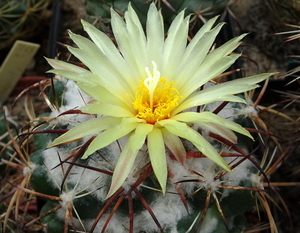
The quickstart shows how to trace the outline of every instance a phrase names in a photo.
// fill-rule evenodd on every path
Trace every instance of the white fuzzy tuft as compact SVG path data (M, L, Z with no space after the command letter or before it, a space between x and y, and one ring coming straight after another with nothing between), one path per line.
M60 165L61 161L65 160L69 155L69 153L68 148L64 148L64 149L56 147L52 147L43 151L44 161L44 163L51 175L51 178L49 175L49 180L51 180L51 182L56 182L59 184L61 184L64 174L63 174L66 170L69 165L69 164L64 163Z
M75 199L76 194L74 190L70 190L72 191L64 192L60 195L61 200L62 198L61 204L63 208L67 209L69 203L71 203L72 204L74 199Z
M253 106L249 105L245 107L240 109L239 112L241 114L245 116L246 117L250 117L254 115L255 116L257 116L257 111Z
M201 227L201 233L209 233L214 232L215 228L216 229L218 221L218 219L213 217L208 218L208 216L205 217L207 217L202 224ZM209 219L209 221L205 221L205 220Z
M263 182L260 181L261 177L256 174L252 174L250 177L250 179L252 183L254 188L259 188L263 190L264 188Z
M250 168L251 170L254 166L250 160L245 160L232 170L232 173L226 173L222 178L222 180L226 181L223 183L226 185L235 186L239 186L242 181L250 181L251 179L251 175ZM233 161L234 159L234 163L236 163L241 160L243 159L241 158L237 158L239 159L233 158L224 158L227 163L229 163ZM227 196L228 195L235 190L231 189L224 189L222 192L223 196Z
M153 203L151 203L151 208L158 220L161 225L165 228L172 228L174 229L178 221L182 218L188 214L179 196L175 194L168 194L164 195L159 195ZM147 232L157 232L157 226L147 210L144 210L141 214L137 215L134 220L134 223L136 227L136 232L146 231ZM169 186L167 190L171 190Z
M27 167L26 165L23 169L23 175L25 176L32 173L37 166L37 165L31 162L28 162Z
M107 227L105 231L105 233L108 233L127 232L128 226L128 218L118 213L115 213L112 218L111 218ZM101 232L102 229L105 224L106 219L108 218L109 214L104 214L100 220L99 221L94 231L95 232ZM86 225L87 229L90 229L93 224L95 220L96 219L92 219L85 222L85 227Z
M59 115L64 112L73 109L77 109L86 105L91 99L91 98L84 93L80 89L75 83L74 81L63 79L65 78L60 78L61 82L65 82L65 89L64 98L66 101L66 105L61 106L59 110L54 110L50 115L50 117L55 118L55 120L50 122L50 126L53 125L60 124L65 125L69 125L69 129L79 124L80 123L90 119L90 116L81 114L68 114L60 116Z

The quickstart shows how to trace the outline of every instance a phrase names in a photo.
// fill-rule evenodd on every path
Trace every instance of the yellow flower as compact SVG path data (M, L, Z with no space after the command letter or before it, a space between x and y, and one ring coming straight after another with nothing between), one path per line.
M55 146L75 140L91 134L99 133L86 150L83 159L87 157L96 151L127 135L128 139L121 153L115 168L108 197L121 187L131 170L137 154L141 147L146 143L152 167L163 192L166 192L167 170L166 149L167 147L180 163L184 164L186 153L185 149L180 138L187 139L206 156L225 170L230 171L229 166L209 142L198 132L190 126L196 124L218 134L234 143L238 140L232 130L252 138L248 131L236 123L222 118L210 112L193 112L191 108L217 101L246 102L234 95L257 87L256 83L260 82L271 75L264 74L236 80L213 86L199 92L199 88L213 78L226 70L240 55L230 54L239 44L244 35L235 38L209 53L211 47L223 24L219 24L213 28L216 17L208 21L187 45L189 16L185 17L183 11L176 16L168 30L166 40L164 36L164 25L161 13L152 2L147 15L146 35L135 12L129 4L124 21L115 11L111 9L111 24L118 48L114 44L105 34L83 20L82 25L92 40L68 32L78 48L68 47L69 51L87 66L89 70L57 60L48 59L49 64L54 68L51 72L75 81L82 90L95 100L80 110L86 113L100 116L79 124L52 142L49 147Z

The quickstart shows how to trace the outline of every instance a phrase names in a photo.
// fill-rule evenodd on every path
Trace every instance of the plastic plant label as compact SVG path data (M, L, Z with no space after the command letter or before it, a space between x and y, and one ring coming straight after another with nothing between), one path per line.
M4 102L11 92L21 76L28 65L39 48L40 46L39 44L18 40L17 40L12 47L10 51L4 61L0 69L0 104Z

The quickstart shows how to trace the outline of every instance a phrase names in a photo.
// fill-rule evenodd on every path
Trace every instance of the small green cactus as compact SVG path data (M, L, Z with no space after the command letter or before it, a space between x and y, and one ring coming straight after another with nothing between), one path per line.
M167 1L157 1L158 6L160 7L164 16L165 23L170 24L176 15L181 11L185 9L186 14L193 14L200 19L208 19L223 12L228 2L228 0L175 0L171 0ZM116 11L121 13L126 11L129 1L137 13L144 26L146 23L146 16L148 11L149 5L152 1L138 0L108 0L104 1L90 0L86 1L87 20L92 17L92 19L88 21L93 21L97 22L93 18L98 17L102 23L109 22L110 16L110 8L113 7ZM104 25L99 24L100 27Z
M39 24L41 18L49 3L49 0L2 0L0 3L0 49L4 48L11 45L16 39L24 39L29 37L36 32L36 28Z

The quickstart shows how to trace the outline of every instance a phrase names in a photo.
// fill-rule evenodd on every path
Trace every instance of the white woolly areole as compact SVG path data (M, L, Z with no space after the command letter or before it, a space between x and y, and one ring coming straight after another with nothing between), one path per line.
M233 120L232 118L236 113L236 109L233 108L234 103L229 102L217 115L224 119ZM223 101L218 101L210 103L204 106L206 107L205 108L201 110L212 112L218 108L222 103L223 105Z
M254 168L254 166L252 162L249 160L247 159L241 163L236 167L232 170L232 173L226 173L222 178L222 180L227 181L223 183L224 185L237 186L243 181L251 181L251 178L252 174L250 171L250 169ZM227 157L229 158L224 158L227 163L229 163L233 161L234 159L234 164L243 159L242 157L240 158L231 158ZM232 189L223 189L222 193L224 197L225 196L229 195L232 191L233 193L235 191Z
M112 217L109 222L107 228L106 227L105 233L117 233L128 232L128 228L127 230L128 224L128 217L122 215L117 212L112 216ZM103 215L99 221L94 231L95 232L102 232L102 229L109 215L109 213L107 213ZM85 221L85 225L87 229L90 229L93 224L95 220L96 219L93 219Z
M239 114L244 115L246 117L257 116L257 114L258 116L257 111L253 106L249 105L244 107L243 107L239 110Z
M205 218L203 223L202 224L200 230L201 228L201 233L209 233L213 232L216 228L217 227L218 219L214 217L209 216L205 216L207 217ZM207 221L208 220L210 221Z
M74 199L76 195L75 191L74 190L70 190L72 191L64 192L60 195L61 200L62 198L61 204L63 208L67 209L69 203L71 203L72 204Z
M65 125L69 125L69 128L71 128L91 118L90 116L82 114L68 114L57 117L57 116L66 111L74 109L77 109L86 105L91 99L91 98L84 93L80 89L75 83L74 81L63 79L65 78L60 78L60 81L64 82L65 84L64 100L66 101L66 105L62 105L59 109L53 111L50 115L50 117L55 118L55 120L50 122L50 125L56 125L57 123Z
M84 190L88 192L93 192L93 194L98 200L103 201L108 191L111 178L110 176L101 172L96 171L86 168L88 169L86 169L76 165L72 167L71 173L68 177L67 182L70 183L75 184L77 185L76 190L78 192ZM109 171L110 170L102 165L101 166L101 161L88 160L87 166L92 167L93 167Z
M49 123L50 126L59 124L62 125L68 125L69 130L71 128L72 128L77 125L88 120L92 119L93 118L89 115L83 114L67 114L59 116L61 114L67 111L73 109L66 106L62 106L59 110L55 110L50 113L49 117L55 119L50 122Z
M27 167L26 165L23 169L23 175L25 176L32 173L35 169L37 166L37 165L29 161L28 162Z
M179 184L185 194L190 194L196 189L202 187L206 189L211 189L212 191L216 191L219 189L218 186L221 182L221 180L213 180L216 175L216 164L207 158L187 158L185 164L185 168L176 161L169 160L169 167L170 171L174 174L174 178L171 179L175 182L178 182L186 180L195 179L200 181L198 182L194 181L188 182L183 182ZM202 175L203 176L198 176L190 172L186 168L188 168Z
M155 200L150 206L156 217L163 228L171 228L176 229L177 223L178 221L188 214L179 196L179 195L169 193L169 194L157 196ZM135 216L134 220L135 228L135 232L139 232L143 231L150 232L154 232L158 231L157 226L147 210L145 210L137 216ZM170 190L171 186L166 189Z
M65 87L64 98L66 102L66 105L64 105L70 109L72 109L78 107L84 106L92 99L82 91L81 90L76 84L74 81L65 79L64 78L60 81L65 82Z
M251 174L250 177L250 179L254 188L258 188L264 190L264 186L262 181L261 180L261 176L258 176L258 174Z
M52 147L52 148L47 149L42 152L44 157L44 163L48 170L51 175L52 176L48 176L51 181L54 185L56 181L56 183L61 184L64 176L63 171L67 171L66 170L69 165L65 163L61 164L59 164L69 156L68 149L64 147L64 149L56 147Z

